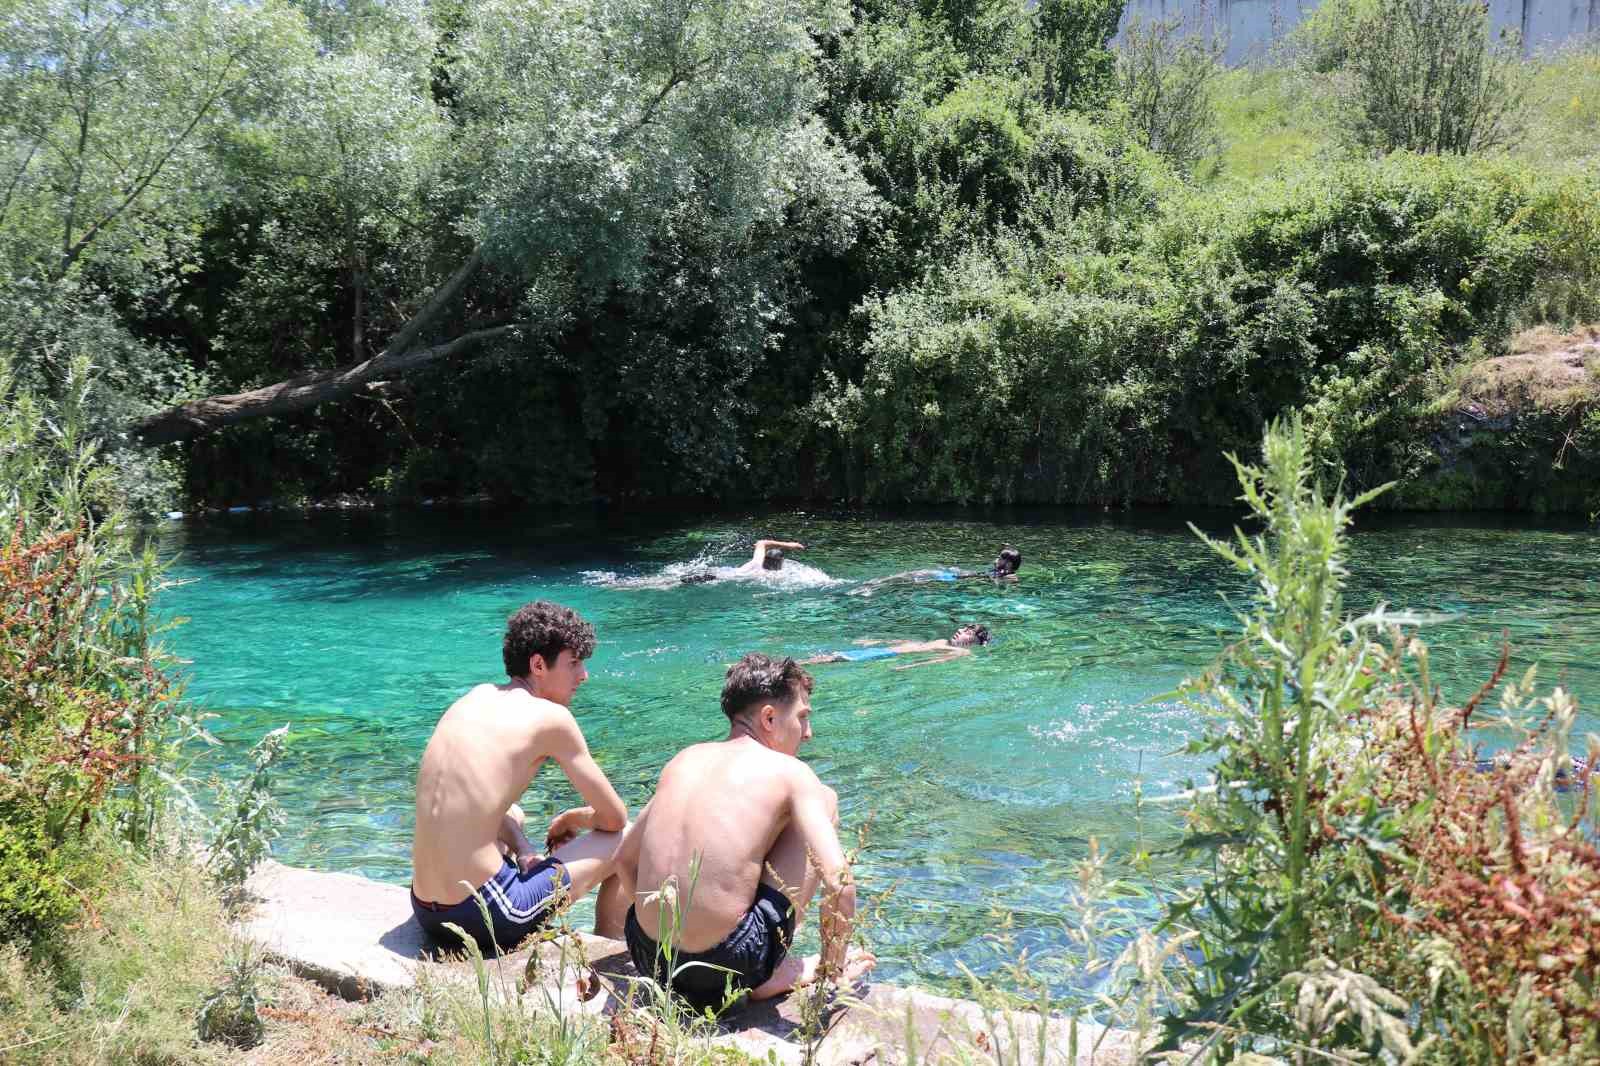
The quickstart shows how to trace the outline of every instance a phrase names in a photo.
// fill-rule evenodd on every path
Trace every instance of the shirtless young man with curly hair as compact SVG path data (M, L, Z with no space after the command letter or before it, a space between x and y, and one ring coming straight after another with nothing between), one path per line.
M455 702L439 721L424 752L418 776L412 886L413 911L423 928L449 946L458 946L445 922L465 928L485 952L508 951L543 922L557 902L574 900L597 886L596 933L620 938L629 899L614 876L614 856L629 811L593 758L568 705L588 675L584 663L595 647L594 628L569 609L543 601L526 604L509 618L502 648L508 683L479 685ZM523 813L517 804L545 759L554 759L586 804L558 814L549 825L542 854L525 836ZM486 926L474 895L486 903L492 920Z

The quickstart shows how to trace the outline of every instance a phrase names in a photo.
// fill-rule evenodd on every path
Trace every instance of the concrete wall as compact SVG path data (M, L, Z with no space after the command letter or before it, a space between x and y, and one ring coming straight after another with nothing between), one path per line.
M1283 36L1316 6L1316 0L1128 0L1122 21L1137 16L1146 22L1177 18L1192 26L1211 26L1221 31L1227 41L1226 62L1236 65L1267 52L1273 41ZM1526 53L1544 50L1584 35L1600 35L1600 0L1488 0L1492 24L1496 29L1507 28L1521 32Z

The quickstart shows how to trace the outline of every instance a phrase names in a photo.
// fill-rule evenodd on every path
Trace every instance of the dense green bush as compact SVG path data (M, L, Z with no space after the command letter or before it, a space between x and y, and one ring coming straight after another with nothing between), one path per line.
M1222 503L1231 479L1210 448L1243 447L1279 412L1304 409L1319 463L1362 487L1413 472L1428 461L1415 430L1447 367L1503 340L1549 275L1584 278L1575 291L1591 286L1592 268L1571 236L1593 226L1596 197L1578 198L1567 179L1549 179L1514 164L1397 155L1234 191L1227 200L1206 191L1164 196L1154 224L1138 224L1160 185L1154 165L1128 166L1135 156L1103 139L1072 187L1056 186L1055 196L1079 204L1086 174L1109 175L1117 194L1086 212L1056 210L1031 231L1018 228L917 283L866 304L865 370L858 382L837 382L817 406L861 476L850 488L869 499L1089 502L1178 499Z
M1520 56L1521 40L1514 34L1496 41L1491 36L1488 7L1476 0L1381 0L1351 22L1344 58L1353 80L1349 117L1350 131L1358 142L1381 151L1403 150L1442 154L1470 154L1514 143L1523 133L1528 77Z

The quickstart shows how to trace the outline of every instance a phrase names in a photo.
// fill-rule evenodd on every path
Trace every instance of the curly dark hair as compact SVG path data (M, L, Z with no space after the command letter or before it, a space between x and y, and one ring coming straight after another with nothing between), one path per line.
M593 653L596 643L594 628L571 609L545 601L535 601L522 606L508 618L503 643L503 660L507 674L512 677L524 677L528 674L530 657L537 652L549 666L554 666L561 650L569 648L578 659L586 659Z
M791 657L776 659L761 653L748 653L728 669L721 697L721 707L730 720L747 710L762 703L775 701L790 702L802 692L811 693L814 681L810 674Z

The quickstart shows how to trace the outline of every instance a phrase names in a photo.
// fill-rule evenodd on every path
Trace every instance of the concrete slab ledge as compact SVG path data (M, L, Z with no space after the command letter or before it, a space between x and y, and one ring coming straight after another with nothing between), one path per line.
M297 973L347 1000L412 987L424 969L429 979L470 981L474 974L460 962L428 961L430 942L413 918L407 889L357 876L298 868L267 861L254 872L248 886L257 903L237 925L239 932ZM885 984L871 984L837 1000L827 1013L815 1061L822 1066L851 1066L904 1061L909 1033L921 1062L951 1059L1039 1063L1049 1066L1120 1066L1137 1061L1131 1033L1055 1016L1045 1019L1028 1011L1007 1015L972 1002ZM575 954L618 989L637 976L623 943L579 933L576 943L542 945L489 961L495 989L516 990L522 977L531 977L524 995L537 1004L563 1011L610 1014L623 1006L610 992L585 1000L576 986ZM799 997L789 996L729 1011L716 1039L760 1058L773 1051L780 1063L800 1063L805 1059ZM1069 1054L1075 1035L1078 1055Z

